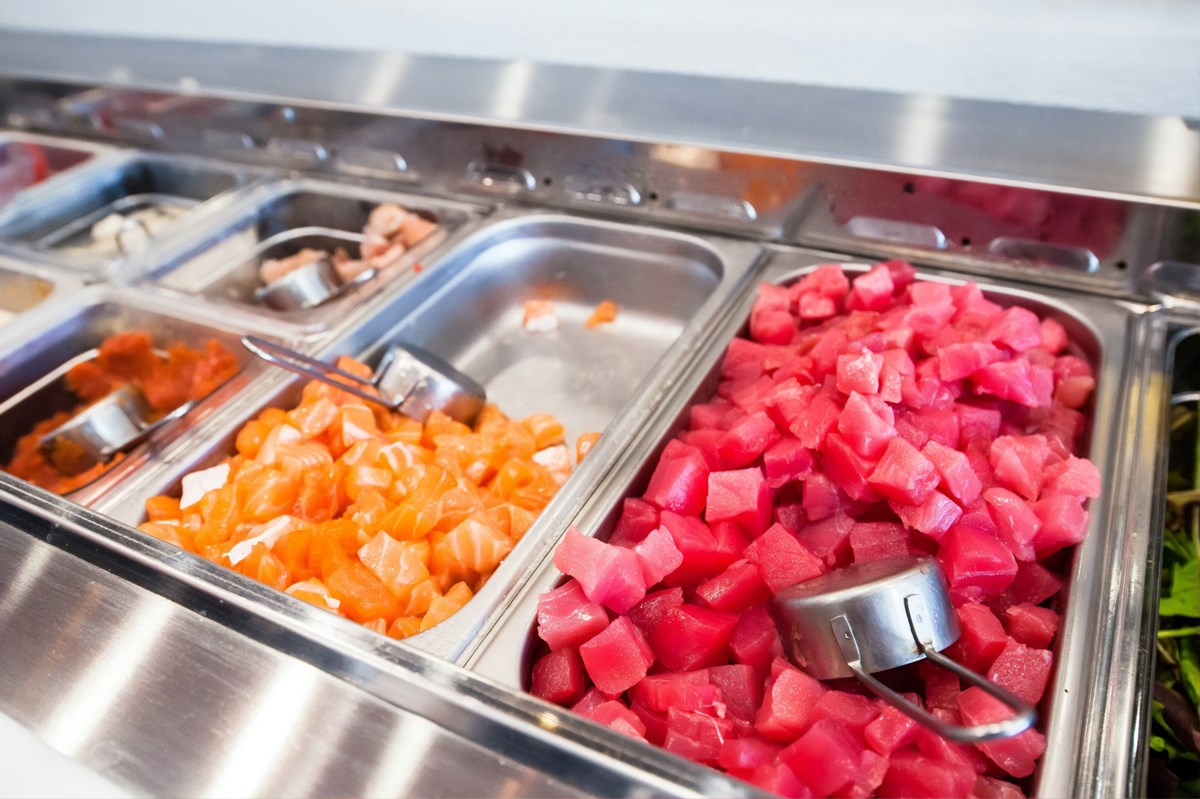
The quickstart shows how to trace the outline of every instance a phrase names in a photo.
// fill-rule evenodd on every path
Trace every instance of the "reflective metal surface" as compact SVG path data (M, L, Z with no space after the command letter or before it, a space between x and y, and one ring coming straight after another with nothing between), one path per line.
M68 504L49 503L0 474L0 487L53 519L53 523L8 504L0 506L0 633L7 645L0 663L0 709L39 734L52 746L118 783L153 796L383 795L408 796L746 795L735 783L707 776L702 768L666 779L662 762L614 759L621 747L616 734L596 731L544 712L533 702L515 702L485 683L418 655L407 655L398 664L371 655L350 660L321 640L319 626L296 627L286 616L260 617L247 611L237 597L218 591L208 593L140 565L136 551L123 558L77 534L81 520Z
M40 33L10 35L0 56L0 74L91 85L97 82L174 92L182 85L189 94L283 99L303 104L454 120L484 120L509 126L679 142L710 147L1038 181L1053 185L1200 201L1200 134L1178 118L1134 116L885 93L553 65L300 48L212 44ZM136 107L108 117L141 119Z
M11 393L110 332L135 323L178 335L268 335L317 358L353 353L374 364L395 339L422 346L481 381L508 414L550 411L566 421L569 437L601 428L605 434L552 504L470 605L428 633L399 644L134 531L146 497L173 489L185 472L220 461L249 414L296 398L300 381L255 365L72 502L0 475L0 639L0 708L75 759L135 790L164 795L739 795L750 787L566 713L519 691L533 600L557 578L548 555L569 522L601 532L692 398L712 390L714 364L749 312L753 285L823 261L908 257L937 279L979 279L1005 298L1059 318L1098 368L1091 455L1102 470L1107 493L1092 504L1092 534L1076 553L1046 727L1050 746L1034 787L1043 796L1140 794L1153 618L1145 600L1152 573L1169 333L1200 321L1200 130L1180 120L704 78L518 63L26 33L5 38L0 64L0 141L36 141L64 167L0 208L0 310L17 314L0 328L0 397ZM318 229L322 246L353 243L371 206L390 200L440 221L443 230L394 269L313 310L281 313L252 304L258 264ZM42 244L103 208L148 192L196 203L140 252L74 260ZM557 330L526 330L520 309L528 298L555 303ZM617 300L619 324L587 331L581 322L602 299Z

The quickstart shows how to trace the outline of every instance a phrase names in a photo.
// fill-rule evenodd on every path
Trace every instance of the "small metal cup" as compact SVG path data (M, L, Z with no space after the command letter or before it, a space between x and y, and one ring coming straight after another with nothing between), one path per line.
M305 310L320 305L338 295L343 289L336 271L326 255L299 267L276 280L258 289L255 294L257 300L277 310Z
M852 565L780 591L774 601L778 626L790 659L810 675L821 680L855 677L880 697L925 726L954 741L975 742L1014 736L1032 726L1037 712L1025 702L985 678L938 653L958 639L960 631L943 572L935 559L904 556ZM924 659L929 659L1000 700L1014 711L1014 716L996 723L966 727L948 723L913 704L870 675Z
M316 379L361 398L401 412L423 423L435 409L465 424L472 424L486 403L486 391L477 382L430 353L409 345L397 343L386 354L372 378L366 379L303 355L274 342L254 336L244 336L242 342L244 347L260 358L290 371Z
M78 474L98 464L107 462L118 452L127 449L166 423L186 413L194 403L189 402L156 421L150 421L153 410L140 390L132 384L125 384L86 408L66 422L45 435L39 443L39 448L60 473L69 476Z

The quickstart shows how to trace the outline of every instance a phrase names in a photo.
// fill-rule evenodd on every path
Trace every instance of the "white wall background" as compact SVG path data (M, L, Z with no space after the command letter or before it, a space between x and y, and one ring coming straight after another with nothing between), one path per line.
M0 26L86 33L317 46L536 61L723 76L1149 114L1179 115L1200 120L1200 0L823 0L594 0L420 0L51 0L0 0Z

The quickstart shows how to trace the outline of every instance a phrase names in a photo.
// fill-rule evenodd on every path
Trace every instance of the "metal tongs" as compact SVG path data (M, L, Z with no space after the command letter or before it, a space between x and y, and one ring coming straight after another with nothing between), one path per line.
M338 389L404 414L423 423L433 411L437 410L464 424L472 423L486 403L486 391L479 384L436 356L415 347L398 343L392 345L370 379L362 378L327 363L310 358L274 342L252 336L244 336L241 341L244 347L260 358L290 371L316 379Z
M62 475L71 476L81 473L98 464L107 463L116 453L130 448L164 425L186 414L196 403L189 401L159 419L151 421L153 410L141 390L132 384L125 384L86 408L58 427L46 434L39 442L39 449Z
M325 303L339 296L352 288L373 278L380 271L375 268L368 269L344 283L333 266L328 252L308 262L266 285L259 287L255 293L255 298L273 309L287 311L306 310Z
M939 653L961 636L957 616L951 604L946 580L937 560L925 557L903 556L853 565L783 590L774 600L779 628L790 659L820 681L854 676L882 699L929 729L950 740L974 743L1014 736L1028 729L1036 719L1036 710L1018 697L980 675ZM925 658L947 669L1007 705L1015 715L993 723L970 726L950 724L909 701L871 675Z

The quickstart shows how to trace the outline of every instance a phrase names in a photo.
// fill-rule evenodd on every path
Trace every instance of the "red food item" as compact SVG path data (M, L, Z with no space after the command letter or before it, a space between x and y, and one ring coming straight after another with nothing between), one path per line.
M1004 622L1009 635L1018 642L1035 649L1047 649L1053 641L1058 623L1058 613L1048 608L1042 608L1027 603L1023 603L1007 608L1004 613Z
M1050 555L1079 541L1087 529L1086 500L1100 491L1098 470L1076 453L1094 378L1088 363L1072 352L1062 324L989 301L977 286L918 282L911 267L899 261L877 265L851 283L837 265L820 266L790 287L762 286L750 320L750 338L735 338L725 354L715 398L691 407L688 428L665 446L642 497L627 499L611 541L637 550L647 593L626 615L645 634L655 660L645 677L618 700L639 718L650 741L780 794L795 796L1018 796L1021 789L997 776L1028 776L1045 746L1037 731L978 748L946 742L895 710L841 682L821 683L788 661L772 614L771 595L833 569L905 553L932 555L943 565L962 632L950 654L1035 703L1047 690L1057 615L1039 605L1061 590L1064 559ZM914 663L894 678L919 690L906 698L953 724L1004 717L947 671ZM583 696L589 713L603 703Z
M538 602L538 635L554 650L577 646L592 638L608 626L609 617L602 607L588 598L577 580L571 579L558 588L541 595Z
M547 653L537 661L533 668L530 692L546 700L560 704L570 704L582 698L586 688L584 667L577 650L569 648Z
M645 597L646 583L642 575L638 557L634 551L614 546L582 534L573 528L569 528L554 556L555 565L564 573L576 578L588 599L623 614Z
M609 696L617 696L630 688L643 678L655 658L641 631L626 617L619 617L601 632L580 647L579 652L588 675L597 688Z
M1037 760L1046 749L1046 737L1035 729L1030 729L1013 738L996 740L977 745L979 750L1004 771L1014 777L1026 777L1033 773ZM1008 707L979 688L972 687L965 690L959 700L964 722L971 725L988 724L1008 718L1013 714Z

